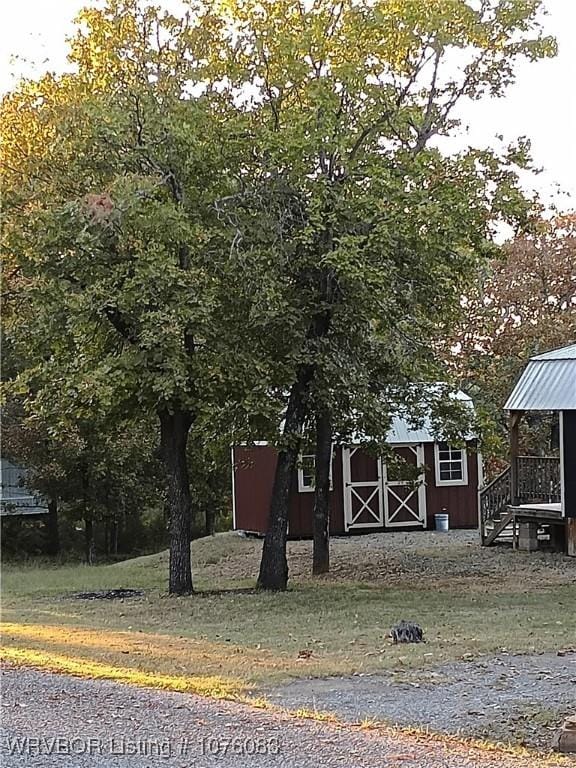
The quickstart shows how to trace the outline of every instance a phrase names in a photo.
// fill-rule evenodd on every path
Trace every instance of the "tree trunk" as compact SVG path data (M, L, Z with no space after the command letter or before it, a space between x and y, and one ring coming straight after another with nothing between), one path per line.
M46 517L46 527L47 543L46 550L48 555L55 556L59 554L60 550L60 544L58 522L58 515L57 502L51 499L48 503L48 513Z
M84 534L85 542L85 560L88 565L93 565L94 563L95 548L94 541L94 525L91 517L85 517L85 530Z
M213 506L209 505L206 509L205 516L205 536L213 536L215 533L215 514Z
M113 555L118 555L118 522L115 516L112 521L111 526L110 541L111 539L110 547Z
M312 573L316 575L329 572L329 534L330 512L330 472L332 457L332 426L329 412L320 412L316 418L315 478L315 489L313 527L313 562Z
M166 471L167 493L167 502L169 521L170 554L169 561L169 593L177 595L190 594L193 590L191 567L191 500L186 451L188 437L192 421L191 414L178 409L171 413L163 409L159 414L161 429L161 450Z
M283 435L284 447L279 453L273 487L267 531L263 547L258 584L260 588L270 590L285 590L288 582L288 568L286 554L286 544L291 481L296 467L300 446L302 429L307 413L309 392L315 373L315 363L306 363L299 366L296 379L292 387L286 413ZM318 305L323 307L313 318L307 333L307 355L314 355L316 343L327 336L331 327L332 309L337 293L337 283L331 270L321 270L318 276ZM324 252L332 249L332 230L326 229Z
M273 487L267 531L263 546L258 583L258 588L275 591L286 590L288 581L288 568L286 552L290 489L299 454L302 429L306 413L306 401L313 374L313 368L307 365L301 367L296 381L292 387L287 409L283 434L285 447L279 452Z
M104 554L107 559L110 554L110 523L108 518L105 518L104 523Z

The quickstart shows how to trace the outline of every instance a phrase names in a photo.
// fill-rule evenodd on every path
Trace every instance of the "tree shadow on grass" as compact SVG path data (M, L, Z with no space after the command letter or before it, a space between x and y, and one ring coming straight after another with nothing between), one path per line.
M195 590L190 597L211 597L227 595L253 595L262 594L262 591L256 587L224 587L226 588L208 589L201 589Z

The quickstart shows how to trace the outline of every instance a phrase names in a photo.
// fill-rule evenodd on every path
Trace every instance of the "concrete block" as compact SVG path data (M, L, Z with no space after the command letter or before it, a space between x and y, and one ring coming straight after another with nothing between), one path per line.
M566 753L576 753L576 715L567 718L560 729L556 733L553 739L552 746L553 749L559 752Z
M538 548L538 540L537 536L538 526L536 523L528 522L519 522L518 548L519 550L526 551L536 551Z

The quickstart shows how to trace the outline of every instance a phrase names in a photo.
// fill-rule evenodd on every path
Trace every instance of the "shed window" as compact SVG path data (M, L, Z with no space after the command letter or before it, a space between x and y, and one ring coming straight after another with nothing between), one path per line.
M301 454L299 458L298 469L298 492L313 492L315 489L315 454ZM330 468L330 491L333 487L332 482L332 462Z
M449 485L468 485L466 451L462 448L456 448L451 446L447 443L435 443L436 472L436 486Z

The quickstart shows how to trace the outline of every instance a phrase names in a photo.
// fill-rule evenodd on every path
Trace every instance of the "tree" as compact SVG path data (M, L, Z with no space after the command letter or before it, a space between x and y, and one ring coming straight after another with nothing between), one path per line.
M382 436L392 407L409 399L405 382L430 378L433 369L428 341L458 301L460 282L482 256L493 253L489 228L498 217L525 224L528 206L518 188L515 169L527 161L522 145L500 155L478 149L447 158L429 145L432 137L454 132L453 108L460 98L502 93L512 76L512 62L519 54L535 59L553 52L553 42L541 36L536 22L539 0L482 0L474 9L465 2L294 2L290 0L193 5L182 19L135 0L111 0L103 9L84 11L70 51L74 72L24 83L3 101L5 248L19 273L21 303L9 333L25 365L15 378L22 392L74 414L77 422L140 412L158 418L170 520L170 591L179 595L192 591L190 548L191 503L186 450L190 431L213 411L231 414L245 430L272 419L279 402L285 401L284 425L259 581L262 588L285 589L288 573L285 550L289 491L306 421L328 410L336 431L352 421L369 422L375 435Z
M76 70L60 76L48 74L35 82L25 81L2 102L2 135L4 162L4 247L21 278L18 305L7 334L25 364L18 372L15 385L25 396L47 404L48 410L72 414L78 423L140 412L158 419L170 522L169 592L185 595L192 591L190 552L191 502L186 451L189 433L217 385L228 376L234 378L233 354L222 319L228 312L232 276L226 273L225 255L231 247L213 202L231 190L223 127L206 99L191 94L194 83L202 82L212 20L188 14L181 19L135 0L111 0L103 9L82 11L69 54Z
M472 150L447 158L431 145L432 137L453 135L458 125L452 112L460 99L502 94L513 78L513 62L519 55L534 60L554 53L554 43L540 34L537 18L540 2L485 0L474 7L465 2L338 2L319 0L309 4L265 1L229 3L227 23L214 51L213 64L221 79L219 91L226 114L242 114L254 148L243 169L243 187L229 203L229 221L237 230L237 247L269 253L267 276L277 272L276 291L283 296L285 323L270 326L275 358L288 370L289 394L287 398L269 518L258 582L265 589L287 588L286 539L290 485L302 439L303 428L315 400L321 414L331 393L317 385L337 368L348 390L358 385L350 373L360 370L363 358L379 348L381 379L367 378L384 395L369 398L381 415L378 434L382 434L386 415L409 371L417 382L431 372L429 341L444 318L458 306L460 284L479 259L495 251L490 239L492 223L502 217L518 225L526 223L529 207L518 187L515 169L528 163L523 144L499 155L491 151ZM367 413L367 403L355 399L361 413ZM415 348L420 365L408 359ZM263 231L254 236L255 219Z
M475 398L487 413L498 435L504 436L507 427L503 416L502 407L517 378L530 356L573 343L576 337L576 215L571 214L539 222L532 233L521 235L506 243L499 257L481 266L465 293L462 317L446 339L445 358L457 377L475 394ZM496 454L501 453L504 447L495 447Z
M312 571L314 575L328 573L330 566L329 541L330 509L330 472L332 460L332 444L333 432L330 414L325 411L316 415L315 478L315 490L313 520L313 558Z
M155 453L152 425L143 419L131 421L124 419L116 423L100 423L95 419L81 423L64 413L51 413L41 404L28 397L24 405L13 397L3 406L3 455L25 468L30 485L46 499L50 510L48 523L51 554L56 554L58 533L56 515L73 524L82 523L84 527L84 555L88 565L94 562L96 529L101 526L104 530L104 554L116 553L117 532L126 518L140 517L143 509L161 506L160 474Z
M230 511L232 506L230 480L230 469L231 445L233 441L233 432L222 424L216 423L207 413L205 423L201 420L197 420L192 431L188 453L189 465L191 469L191 487L192 505L195 513L193 523L193 533L196 537L213 535L217 530L223 530L230 527Z

